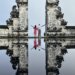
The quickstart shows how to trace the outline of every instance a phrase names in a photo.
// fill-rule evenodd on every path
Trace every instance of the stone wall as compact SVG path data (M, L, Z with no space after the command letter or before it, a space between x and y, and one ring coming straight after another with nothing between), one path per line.
M5 36L10 37L24 37L28 36L28 0L16 0L17 4L17 7L15 4L12 8L12 10L10 14L10 18L6 21L7 25L7 26L9 28L5 29L0 26L0 38L2 36L7 37Z

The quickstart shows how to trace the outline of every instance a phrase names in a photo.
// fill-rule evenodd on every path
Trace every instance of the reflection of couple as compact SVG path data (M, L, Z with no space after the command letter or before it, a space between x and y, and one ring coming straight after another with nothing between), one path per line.
M40 41L38 39L38 43L36 39L34 39L34 44L33 48L35 48L35 49L39 47L40 45Z
M36 51L37 47L40 52L40 49L45 50L45 49L41 47L41 39L40 38L36 39L38 38L34 38L33 48L31 50L34 48Z
M36 39L35 37L34 42L34 44L32 50L34 48L36 51L37 47L40 52L40 49L45 50L45 49L41 47L41 39Z

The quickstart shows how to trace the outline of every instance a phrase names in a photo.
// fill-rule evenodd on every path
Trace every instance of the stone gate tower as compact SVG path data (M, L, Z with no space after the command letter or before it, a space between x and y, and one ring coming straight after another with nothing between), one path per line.
M16 0L17 5L14 5L12 8L12 10L10 14L10 18L6 21L7 25L0 25L0 29L1 33L0 31L0 37L24 37L28 36L28 0Z
M45 32L47 36L52 37L74 37L75 35L75 31L74 33L75 26L67 26L67 22L65 21L63 17L64 15L61 10L61 7L59 7L59 0L46 0L46 32Z
M63 56L67 53L67 49L74 48L75 48L75 26L67 26L67 23L63 18L64 15L61 10L61 7L57 6L59 5L59 0L46 0L47 4L46 2L46 32L45 32L47 37L49 38L46 40L46 65L47 69L46 67L47 71L47 75L59 75L59 70L61 67L61 65L64 60Z
M61 7L58 6L59 2L59 0L47 0L46 11L47 12L46 15L46 21L47 27L46 28L47 32L49 32L53 34L55 32L59 32L57 33L64 32L66 30L61 30L65 28L65 25L67 25L67 23L63 18L63 13L61 11Z
M16 0L18 6L19 16L19 27L20 33L25 32L26 35L28 31L28 0Z

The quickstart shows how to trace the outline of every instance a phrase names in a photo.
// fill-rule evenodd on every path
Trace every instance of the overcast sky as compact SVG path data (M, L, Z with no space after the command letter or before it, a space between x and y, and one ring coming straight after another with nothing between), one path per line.
M0 24L6 24L6 22L5 21L9 18L11 9L13 8L11 7L15 4L15 0L0 0Z
M28 14L29 14L29 28L30 28L30 33L32 33L32 28L31 28L31 25L40 24L42 25L45 24L45 0L29 0L29 5L28 8L29 8ZM66 21L68 21L68 25L75 25L75 0L60 0L60 6L61 6L63 14L64 13L64 17ZM13 5L17 4L15 3L15 0L0 0L0 24L6 24L6 22L5 21L10 17L10 11L11 11ZM40 55L43 55L44 56L43 54L41 54L42 52L39 53L38 51L37 52L36 53L34 52L35 53L35 56L34 56L34 54L32 56L34 56L34 58L36 58L35 56L40 56ZM32 45L32 43L31 44L30 46ZM43 29L42 31L44 31ZM40 59L42 59L41 57ZM36 73L37 75L38 73ZM32 42L32 40L31 41ZM38 54L40 54L38 55ZM44 59L43 60L44 61ZM37 65L37 63L36 64ZM41 71L41 70L39 69ZM31 35L32 35L32 34ZM43 47L44 47L44 46ZM32 52L32 51L31 51ZM38 52L38 53L37 52ZM39 57L38 57L39 58ZM7 59L7 58L6 58ZM36 61L35 61L36 62ZM39 64L39 63L38 63ZM5 67L4 67L5 68ZM34 68L35 69L35 68ZM3 70L4 71L4 70ZM37 71L38 72L38 71ZM67 71L66 71L67 72ZM33 74L32 74L33 75ZM44 74L43 74L44 75ZM72 74L71 75L72 75Z
M64 18L68 21L68 25L72 25L75 26L75 0L60 0L60 5L62 9L62 11L64 14Z
M44 20L45 22L44 18L45 20L45 15L44 17L45 13L44 14L45 9L44 11L45 4L45 0L29 0L29 24L33 25L36 24L40 24L38 23L43 24L44 24ZM68 21L69 25L75 25L75 5L74 7L75 3L75 0L60 0L60 5L62 9L62 11L64 14L64 18ZM11 9L14 4L15 4L15 0L0 0L0 24L5 24L5 21L9 18Z
M33 27L32 29L31 24L32 26L36 24L36 25L41 24L41 25L45 24L45 10L46 0L27 0L29 1L28 6L28 15L29 21L28 19L29 33L30 37L31 36L33 32L30 31L33 31ZM75 0L60 0L60 2L59 6L61 6L62 10L62 11L64 14L64 18L67 22L68 20L68 25L75 25L75 9L74 4L75 6ZM16 1L15 3L16 0L0 0L0 24L6 24L6 20L10 17L10 13L12 9L12 6L16 4ZM42 29L42 36L44 32L44 28L40 28Z

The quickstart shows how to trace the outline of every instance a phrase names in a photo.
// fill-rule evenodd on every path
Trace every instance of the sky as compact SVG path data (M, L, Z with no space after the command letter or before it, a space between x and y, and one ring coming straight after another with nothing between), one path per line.
M30 17L29 24L33 25L31 24L37 24L41 23L39 24L44 24L44 23L45 19L44 21L45 17L44 15L45 15L44 11L46 10L44 10L45 4L45 0L29 0L29 19ZM75 25L75 15L74 17L75 13L75 9L74 4L75 6L75 0L60 0L60 5L62 9L63 14L64 12L64 17L66 20L67 22L68 20L68 25ZM10 16L10 13L12 6L16 4L15 1L16 0L0 0L0 24L6 24L5 20L6 21Z
M16 0L0 0L0 25L3 24L1 25L6 25L6 21L9 17L10 19L10 13L13 5L16 4L15 1Z
M29 4L28 9L29 7L28 11L29 9L28 13L29 23L28 22L30 30L29 33L33 33L32 32L32 29L31 24L32 26L36 24L41 24L41 25L45 24L45 0L29 0ZM61 6L62 10L62 11L64 14L64 18L67 22L68 20L68 25L70 26L71 25L75 26L75 0L60 0L60 2L59 6ZM10 13L12 9L12 6L16 4L15 1L16 0L0 0L0 25L6 25L6 21L9 17L10 19ZM42 51L40 54L41 56ZM45 31L43 30L42 30L43 32ZM39 56L38 53L37 56ZM38 50L37 52L39 53ZM29 34L31 35L33 34ZM30 42L32 42L31 40Z
M64 12L64 17L67 22L68 20L68 25L70 26L71 25L75 26L75 0L60 0L60 5L62 9L63 14Z

